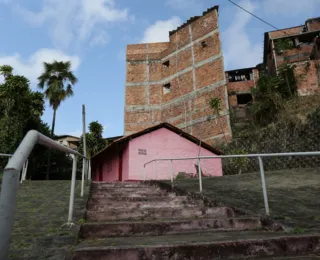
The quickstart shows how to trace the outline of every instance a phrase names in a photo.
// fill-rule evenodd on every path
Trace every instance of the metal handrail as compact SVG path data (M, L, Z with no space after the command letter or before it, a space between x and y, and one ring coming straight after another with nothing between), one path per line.
M6 154L0 153L0 157L11 157L13 155L11 154Z
M21 179L20 183L21 183L25 180L27 172L28 164L29 163L28 159L27 159L24 164L22 170L21 175ZM13 154L6 154L0 153L0 157L10 157L11 159L12 155Z
M77 156L86 159L83 155L76 151L62 145L40 133L34 130L30 130L26 135L4 169L0 197L0 259L4 260L8 259L9 244L12 231L14 210L16 205L16 198L19 181L20 172L31 152L36 144L40 144L52 149L58 150L73 155L73 164L71 186L69 209L68 220L68 224L72 224L72 220L74 196L76 172L77 160Z
M277 153L253 154L229 155L202 156L193 157L177 158L161 158L152 160L144 164L144 180L146 181L147 174L146 169L147 164L154 163L154 173L157 177L156 166L156 161L171 161L171 181L173 184L174 174L173 165L173 161L188 160L192 160L197 159L198 168L199 184L199 190L201 194L203 190L202 183L201 169L200 160L205 159L240 158L258 158L262 186L263 192L264 202L266 215L269 215L270 212L266 185L264 167L262 157L286 157L293 156L291 157L298 156L320 156L320 151L316 151L312 152L299 152Z

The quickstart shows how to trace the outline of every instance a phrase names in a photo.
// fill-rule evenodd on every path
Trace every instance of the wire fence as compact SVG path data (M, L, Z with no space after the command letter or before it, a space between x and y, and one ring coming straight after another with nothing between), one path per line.
M226 154L240 154L263 153L282 153L293 152L320 151L320 110L318 110L311 114L301 124L291 123L283 123L273 124L265 128L256 130L252 129L249 132L239 136L235 136L231 142L222 148ZM264 159L265 170L270 171L286 169L303 168L310 168L319 167L320 163L320 157L314 156L310 156L306 157L270 157ZM231 175L258 171L259 167L256 160L249 158L247 159L229 159L223 160L223 171L224 175Z

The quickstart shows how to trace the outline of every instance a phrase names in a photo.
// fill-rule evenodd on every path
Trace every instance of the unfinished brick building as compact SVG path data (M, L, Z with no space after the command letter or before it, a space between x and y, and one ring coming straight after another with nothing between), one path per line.
M218 20L218 6L209 9L200 16L193 17L180 27L169 33L170 41L166 42L128 45L126 54L127 66L125 104L125 136L163 122L168 122L209 143L213 143L224 137L231 139L231 131L228 112L229 107L219 29ZM221 108L219 120L209 105L209 100L214 97L221 99Z
M252 103L253 99L251 92L252 88L255 88L259 79L259 70L253 67L251 68L247 68L229 71L226 71L227 88L229 99L229 107L233 112L236 119L243 120L251 120L247 109L247 105Z
M320 68L319 63L320 55L320 45L319 41L320 29L320 18L313 18L307 20L304 25L280 30L265 33L264 60L264 64L267 70L270 75L275 75L280 66L287 64L293 64L296 66L295 71L296 76L301 76L297 83L297 91L300 96L318 93L320 89Z

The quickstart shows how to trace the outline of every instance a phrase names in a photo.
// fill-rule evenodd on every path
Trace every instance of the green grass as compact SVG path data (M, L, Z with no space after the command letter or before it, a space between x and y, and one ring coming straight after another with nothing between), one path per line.
M10 245L10 259L47 259L52 256L56 259L63 259L67 251L75 244L78 226L71 228L61 226L67 222L68 213L70 190L70 181L25 181L20 187L18 193L11 244ZM76 224L79 219L83 218L88 190L87 186L84 198L80 198L80 182L77 182L76 187L73 219Z
M320 169L293 169L287 170L271 172L266 172L266 179L270 210L272 217L290 226L297 227L301 230L308 230L313 229L320 230ZM265 213L260 175L258 173L208 178L203 178L203 194L207 197L227 205L252 211L261 214ZM198 179L185 179L175 181L175 185L188 191L199 192L199 183Z

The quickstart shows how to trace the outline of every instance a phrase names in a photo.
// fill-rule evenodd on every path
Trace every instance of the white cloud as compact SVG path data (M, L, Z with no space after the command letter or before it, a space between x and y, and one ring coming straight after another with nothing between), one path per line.
M23 75L29 79L32 85L37 84L37 78L43 71L43 62L52 62L53 60L64 61L72 61L72 71L76 71L80 64L80 58L76 56L71 56L64 53L58 50L52 49L40 49L32 54L28 59L24 59L17 53L7 56L0 56L0 65L4 65L4 64L12 66L15 74Z
M224 54L226 69L233 69L254 66L262 62L262 57L263 47L261 43L257 44L252 43L249 38L246 28L248 24L253 17L239 9L237 9L231 24L222 35L222 41L224 49ZM250 0L244 0L239 3L240 7L241 6L252 12L257 8Z
M298 0L264 0L264 10L269 13L280 14L287 16L294 16L301 13L310 12L312 13L319 10L320 6L320 1L318 0L302 0L304 1Z
M98 46L102 46L106 45L109 41L109 39L107 33L105 31L101 31L98 33L91 39L90 44L91 47Z
M155 23L151 25L145 30L143 38L140 42L145 43L162 42L169 41L169 31L176 29L178 26L182 24L182 20L179 17L175 16L167 20L159 20L155 22Z
M202 4L200 0L167 0L166 5L167 5L174 9L190 9L194 10L197 9L202 8L203 5Z
M62 48L66 48L70 46L70 44L75 42L77 43L89 40L95 36L91 34L93 29L113 22L130 20L127 9L117 9L114 0L67 0L69 1L61 0L43 0L42 9L38 12L31 11L19 5L16 6L16 10L20 13L27 22L36 26L41 26L47 23L50 29L48 31L55 45Z

